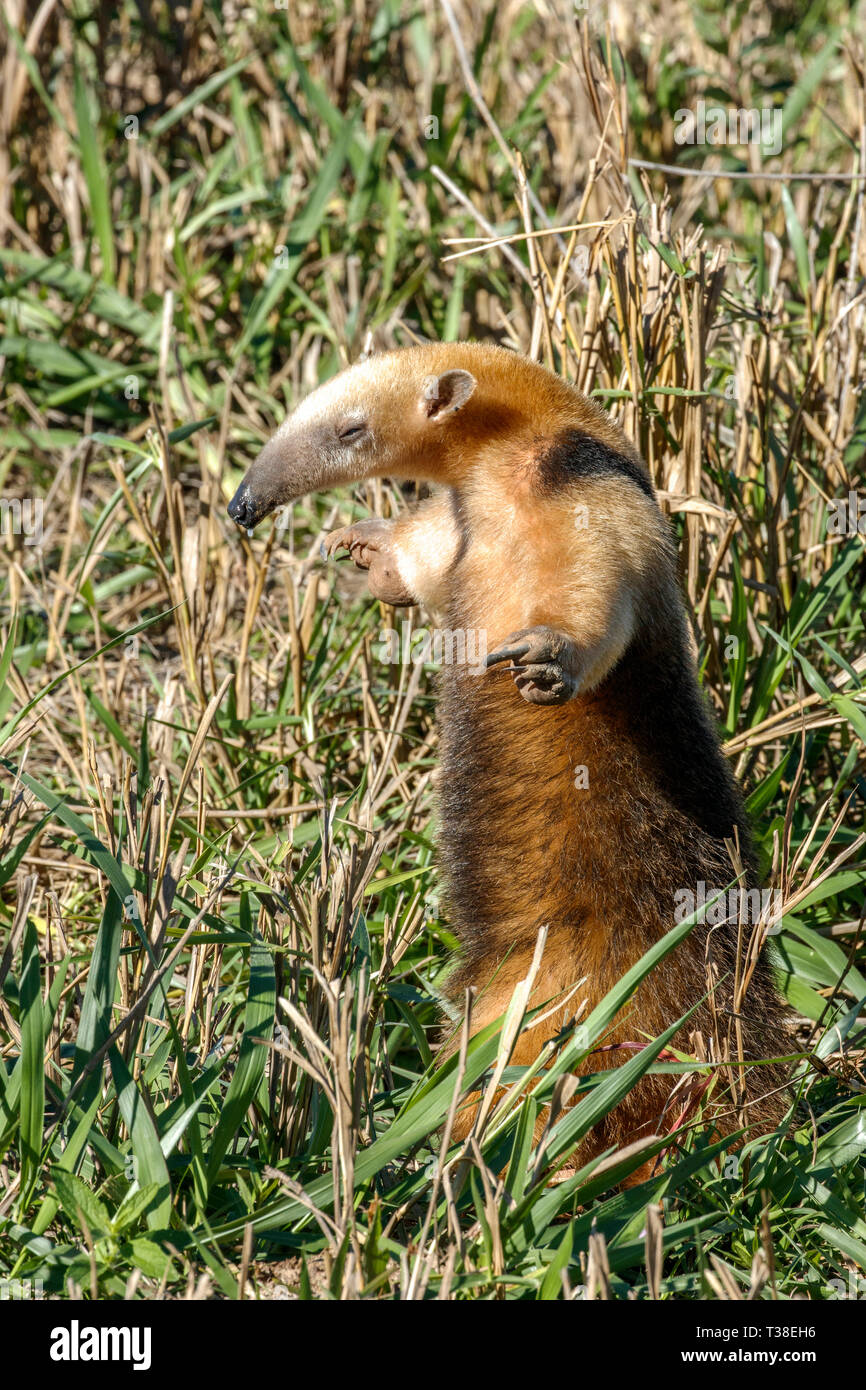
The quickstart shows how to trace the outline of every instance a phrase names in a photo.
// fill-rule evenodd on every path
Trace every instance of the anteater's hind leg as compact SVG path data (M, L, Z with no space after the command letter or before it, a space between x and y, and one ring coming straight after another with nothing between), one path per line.
M530 1010L540 1010L521 1033L510 1057L509 1066L526 1067L535 1063L546 1044L576 1018L586 1017L594 1000L587 1000L586 982L574 976L575 962L568 932L559 939L552 933L529 1002ZM655 1077L642 1079L619 1106L583 1139L568 1167L572 1171L610 1148L619 1148L657 1134L670 1088L668 1078ZM473 979L480 988L472 1009L472 1031L475 1035L505 1013L518 983L526 977L532 960L530 953L515 952L497 968L489 962L461 972L449 988L452 998ZM466 1097L457 1116L452 1137L461 1141L470 1133L478 1112L480 1096L477 1092ZM585 1073L609 1068L634 1056L632 1049L621 1053L606 1050L593 1055L580 1070ZM535 1142L540 1140L550 1112L545 1109L536 1119ZM455 1052L458 1040L453 1036L443 1050L443 1057ZM641 1181L650 1175L641 1168L626 1183ZM608 1043L622 1040L616 1029L604 1039ZM632 1017L628 1023L632 1030L640 1024ZM578 1103L585 1091L575 1096L571 1104Z
M671 1146L701 1114L702 1127L716 1138L735 1133L744 1118L722 1072L705 1096L709 1073L699 1066L689 1086L675 1090L675 1075L643 1075L622 1100L582 1139L566 1168L570 1173L609 1150L619 1150L669 1134ZM529 1009L541 1009L534 1024L524 1028L511 1054L509 1066L529 1066L537 1060L544 1046L575 1018L585 1018L596 1001L574 978L575 962L568 954L559 955L555 934L529 1000ZM578 1067L583 1076L621 1066L635 1057L636 1049L664 1030L665 1021L653 1007L652 979L633 995L626 1013L621 1014ZM527 975L531 960L529 953L514 953L495 974L489 965L462 972L455 983L464 987L473 979L480 988L472 1013L472 1030L475 1035L506 1013L517 983ZM749 1068L744 1119L753 1136L778 1126L788 1109L784 1066L766 1065ZM769 1025L767 1037L752 1037L748 1059L785 1054L785 1036ZM480 1092L466 1096L455 1124L453 1139L464 1139L473 1127L479 1108ZM684 968L683 954L657 966L656 980L664 997L673 996L676 977ZM626 1188L644 1182L661 1170L661 1160L656 1154L618 1184ZM536 1120L535 1141L539 1142L550 1113L545 1109ZM598 978L597 963L587 958L581 963L589 978ZM689 1038L677 1034L670 1046L689 1052ZM700 1013L696 1020L709 1036L711 1026L709 1016ZM577 1105L588 1091L581 1086L569 1103ZM442 1055L453 1053L457 1040L451 1038Z

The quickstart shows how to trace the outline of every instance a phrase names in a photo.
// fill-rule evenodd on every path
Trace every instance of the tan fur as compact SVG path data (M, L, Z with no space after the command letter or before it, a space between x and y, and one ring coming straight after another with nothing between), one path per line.
M392 549L401 579L431 613L440 613L446 608L450 594L448 577L456 560L460 537L453 515L448 493L442 491L424 501L414 511L399 518L394 524Z

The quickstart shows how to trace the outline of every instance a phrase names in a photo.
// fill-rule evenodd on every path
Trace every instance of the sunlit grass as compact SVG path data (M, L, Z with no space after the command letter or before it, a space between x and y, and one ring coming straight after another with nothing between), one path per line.
M653 46L654 6L607 63L602 41L526 5L507 28L491 6L461 29L483 108L440 8L368 4L366 29L321 6L200 22L181 57L147 37L132 6L104 44L85 4L8 51L11 124L0 143L17 177L2 189L0 480L4 498L43 498L42 535L6 538L0 652L0 1279L41 1279L49 1292L100 1297L271 1295L279 1282L301 1297L472 1298L830 1296L866 1265L861 1077L866 969L863 946L864 536L831 530L828 503L864 488L866 354L860 272L866 247L863 184L694 183L639 173L626 156L697 166L709 153L671 144L674 111L705 95L785 110L785 143L773 169L857 171L863 92L843 39L856 18L839 4L813 5L798 27L683 4L677 44ZM617 1189L648 1153L611 1154L597 1170L572 1173L567 1160L580 1137L648 1067L679 1073L660 1040L621 1068L592 1077L568 1109L555 1086L598 1044L631 979L531 1077L507 1065L519 1014L436 1071L440 988L456 945L438 901L435 856L435 672L378 660L378 633L394 622L344 568L321 565L321 535L352 515L399 510L407 499L387 484L309 501L251 542L227 521L224 507L250 457L299 395L363 351L369 333L382 347L429 338L487 337L536 354L611 409L641 447L677 533L703 680L747 796L767 881L783 894L779 981L798 1019L789 1125L739 1148L714 1141L697 1112L644 1185ZM490 1070L506 1087L467 1146L448 1143L455 1096ZM477 248L454 262L447 239L544 231L547 223L591 228ZM553 1098L553 1122L539 1150L534 1120ZM723 167L743 171L743 151L723 150Z

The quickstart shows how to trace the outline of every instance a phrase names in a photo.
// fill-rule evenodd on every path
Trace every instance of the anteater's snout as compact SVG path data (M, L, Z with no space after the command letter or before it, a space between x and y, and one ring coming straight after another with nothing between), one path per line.
M253 498L249 483L245 479L241 483L228 506L228 515L240 526L246 529L252 529L260 517Z

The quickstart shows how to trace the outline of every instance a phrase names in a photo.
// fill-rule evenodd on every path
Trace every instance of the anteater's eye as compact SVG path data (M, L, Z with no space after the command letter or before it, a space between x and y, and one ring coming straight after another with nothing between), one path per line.
M349 421L338 429L338 437L343 442L350 442L360 437L366 430L366 424L362 421Z

